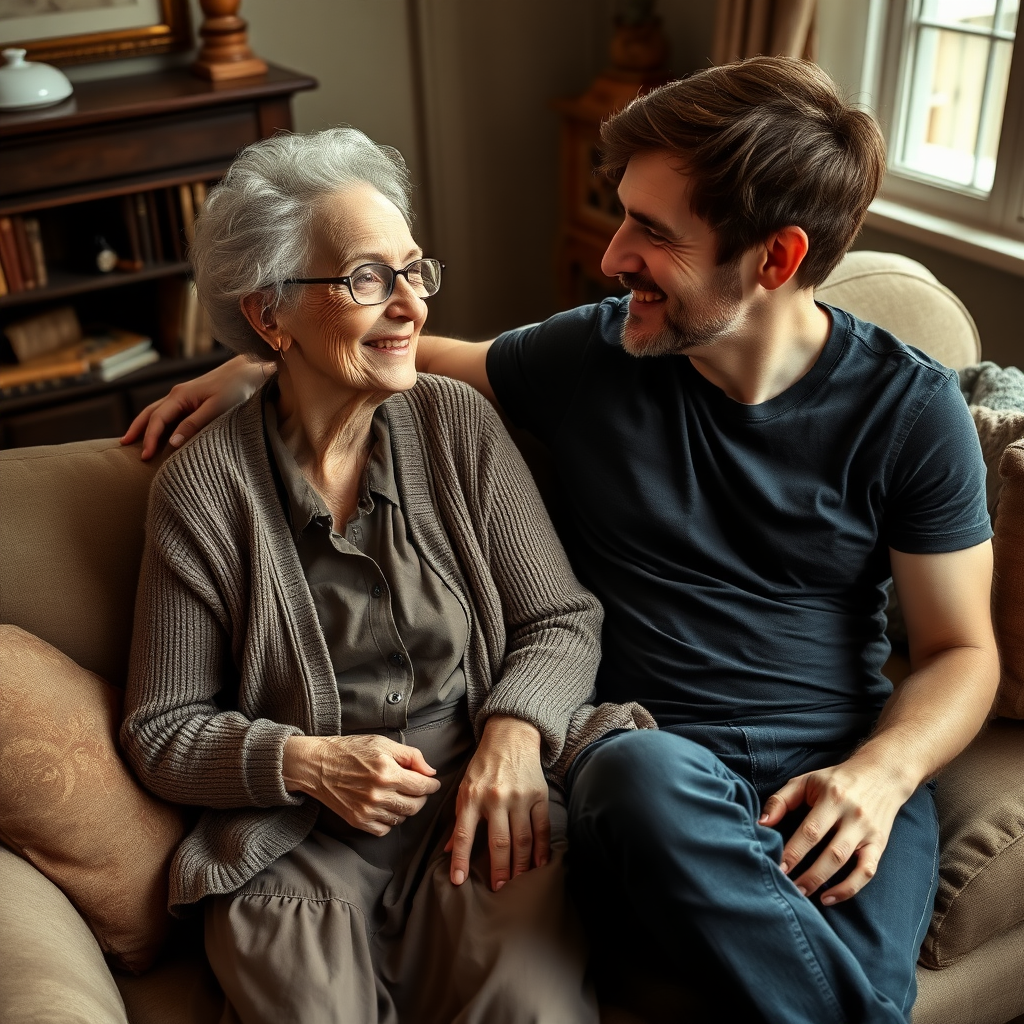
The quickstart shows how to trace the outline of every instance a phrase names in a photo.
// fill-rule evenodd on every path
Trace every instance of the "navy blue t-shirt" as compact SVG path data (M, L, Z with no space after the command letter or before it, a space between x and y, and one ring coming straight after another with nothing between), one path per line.
M754 721L763 716L830 710L871 713L892 691L880 670L890 648L884 636L884 588L891 574L888 549L931 554L964 549L991 538L980 446L955 373L884 331L831 306L831 335L812 369L785 392L757 406L739 404L702 376L685 356L636 358L622 350L619 333L629 299L608 299L499 336L488 354L487 375L501 405L512 421L546 443L559 489L556 522L577 574L607 610L597 696L603 701L640 700L664 727L689 722Z

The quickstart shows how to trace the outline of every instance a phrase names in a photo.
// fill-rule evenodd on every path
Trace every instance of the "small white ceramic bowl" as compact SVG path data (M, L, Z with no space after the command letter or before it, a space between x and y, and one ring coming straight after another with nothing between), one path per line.
M25 61L26 50L18 48L8 48L0 51L5 63L0 68L0 111L18 110L55 104L62 101L72 94L73 88L67 76L57 68L47 64Z

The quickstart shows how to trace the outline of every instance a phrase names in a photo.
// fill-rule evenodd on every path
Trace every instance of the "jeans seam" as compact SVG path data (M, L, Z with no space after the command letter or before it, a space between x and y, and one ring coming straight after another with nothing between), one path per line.
M792 934L805 961L815 976L820 991L832 1006L837 1024L844 1024L845 1018L841 1004L833 990L789 901L780 890L770 862L770 857L757 833L757 825L747 817L746 824L749 833L762 851L761 874L768 896L782 908L789 922Z
M940 845L938 830L936 829L933 845L932 878L934 887L937 880ZM917 934L920 934L925 920L930 918L934 908L934 895L932 900L925 904L918 921ZM901 1005L901 1010L905 1015L907 1011L907 1000L914 985L914 974L912 970L911 980L908 984ZM916 971L916 956L913 970Z

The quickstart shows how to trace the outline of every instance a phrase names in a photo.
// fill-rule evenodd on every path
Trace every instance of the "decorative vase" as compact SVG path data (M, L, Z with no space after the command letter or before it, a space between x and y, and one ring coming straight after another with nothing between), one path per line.
M25 61L26 50L19 48L8 48L0 51L5 63L0 68L0 111L10 111L52 105L62 101L72 94L73 88L67 76L57 68L47 64Z

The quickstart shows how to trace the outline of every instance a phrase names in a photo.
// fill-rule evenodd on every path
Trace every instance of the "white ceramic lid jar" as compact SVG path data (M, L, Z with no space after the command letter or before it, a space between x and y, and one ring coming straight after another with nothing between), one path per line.
M71 82L59 69L48 64L24 61L26 50L19 48L7 48L0 52L5 61L0 68L0 111L17 110L55 104L69 97L73 90Z

